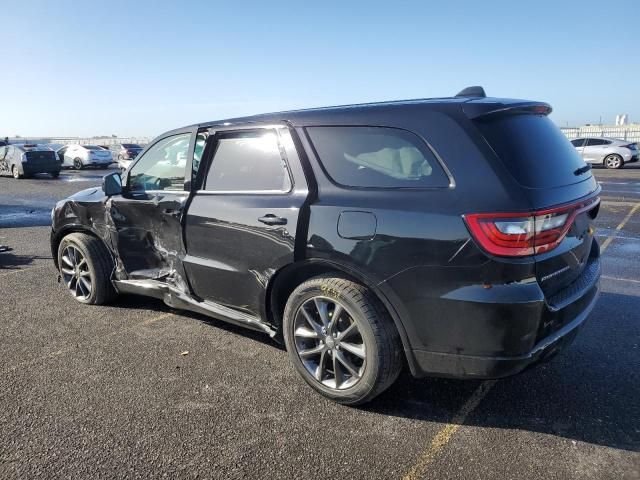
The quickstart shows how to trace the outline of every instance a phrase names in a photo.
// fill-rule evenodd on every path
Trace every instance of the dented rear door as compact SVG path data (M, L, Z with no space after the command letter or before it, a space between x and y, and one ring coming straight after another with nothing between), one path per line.
M192 289L198 297L261 317L265 293L269 280L277 270L294 261L297 249L305 247L296 244L307 237L299 232L305 228L304 214L308 190L304 174L289 129L283 126L255 127L217 130L209 135L204 157L204 168L200 188L194 192L185 220L186 255L184 263Z

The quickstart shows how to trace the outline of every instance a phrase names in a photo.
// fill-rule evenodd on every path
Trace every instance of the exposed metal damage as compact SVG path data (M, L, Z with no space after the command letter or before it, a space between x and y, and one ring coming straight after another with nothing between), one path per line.
M58 209L54 209L53 215L57 216L54 222L61 226L53 235L59 240L70 231L87 231L98 237L106 244L114 262L111 282L119 293L141 294L161 299L170 307L192 311L275 336L277 330L250 312L231 308L192 295L183 264L186 254L182 237L181 219L179 215L171 215L171 218L148 222L149 229L139 229L135 219L127 214L126 208L109 198L97 201L103 194L100 189L92 188L77 193ZM264 290L276 270L268 267L265 271L248 270ZM135 258L123 258L120 252L131 251L126 248L131 240L144 245ZM127 269L128 265L142 266L147 268ZM157 196L151 203L157 208L159 201ZM173 228L167 223L174 223ZM181 228L175 228L177 223Z

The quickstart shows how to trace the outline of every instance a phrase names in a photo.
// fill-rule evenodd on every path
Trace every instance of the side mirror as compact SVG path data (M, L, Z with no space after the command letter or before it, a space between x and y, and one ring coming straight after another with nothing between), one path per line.
M102 188L103 192L108 196L118 195L122 193L122 180L120 174L116 172L113 172L103 177Z

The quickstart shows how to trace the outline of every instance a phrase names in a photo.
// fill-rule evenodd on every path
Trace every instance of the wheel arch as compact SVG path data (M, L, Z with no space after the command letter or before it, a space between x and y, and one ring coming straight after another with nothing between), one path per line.
M58 250L63 238L73 233L83 233L96 238L102 242L113 259L113 253L107 244L95 230L88 226L79 224L69 224L63 226L55 232L52 232L51 239L51 248L52 256L56 269L59 269L58 260Z
M415 362L405 328L397 311L391 302L377 284L360 271L350 266L324 259L309 259L287 265L274 274L267 286L265 300L265 308L268 320L277 330L279 337L282 333L283 314L286 302L292 291L299 285L305 281L316 276L334 272L359 283L370 289L382 304L391 317L400 337L405 355L412 373L415 372Z

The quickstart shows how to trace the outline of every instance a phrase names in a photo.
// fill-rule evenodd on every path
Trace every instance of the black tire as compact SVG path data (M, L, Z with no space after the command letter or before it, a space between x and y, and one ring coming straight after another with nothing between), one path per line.
M623 168L624 164L624 159L619 155L615 154L611 154L606 156L603 162L605 167L608 169L619 169Z
M304 282L293 291L286 304L283 322L283 334L289 357L297 371L310 386L324 396L338 403L349 405L359 405L370 401L394 383L401 371L403 363L401 341L397 330L387 311L374 294L366 287L351 280L330 275L323 275ZM294 332L295 320L300 308L311 299L316 297L331 297L344 306L357 326L363 342L366 347L366 358L363 363L363 371L359 380L353 385L344 389L331 388L320 382L307 370L298 353Z
M79 250L87 261L92 286L91 291L87 298L80 298L74 296L79 302L94 305L99 305L107 303L116 297L117 294L111 282L111 276L114 268L114 264L112 258L103 242L97 238L83 233L71 233L63 238L58 249L58 264L62 278L62 282L66 287L62 270L63 262L63 252L70 245Z
M73 162L74 168L77 170L82 170L84 167L84 165L81 159L79 158L75 158Z
M60 171L55 171L57 172L52 172L50 173L51 177L55 179L59 177L60 175Z

